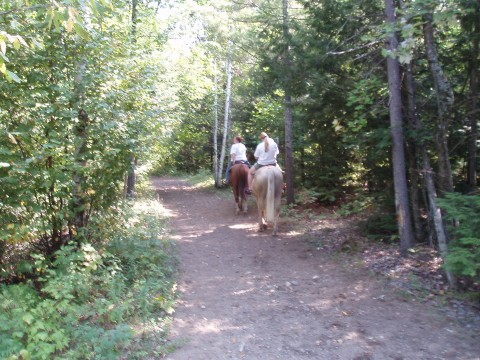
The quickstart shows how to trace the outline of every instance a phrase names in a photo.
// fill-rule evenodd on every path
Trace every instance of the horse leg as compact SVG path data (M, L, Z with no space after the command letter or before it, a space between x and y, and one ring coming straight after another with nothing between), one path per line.
M242 209L242 194L238 193L236 199L235 198L236 204L236 215L238 215Z
M277 218L275 218L273 225L273 230L272 234L273 236L277 236L277 228L278 230L277 222Z
M259 206L258 210L259 216L259 226L258 230L259 232L263 232L266 228L266 226L264 222L263 212Z
M243 205L242 203L243 211L244 215L246 215L248 210L247 199L245 196L242 197L243 201Z
M239 196L236 190L236 184L232 184L233 192L235 203L235 214L238 215L239 211L239 199L238 201Z

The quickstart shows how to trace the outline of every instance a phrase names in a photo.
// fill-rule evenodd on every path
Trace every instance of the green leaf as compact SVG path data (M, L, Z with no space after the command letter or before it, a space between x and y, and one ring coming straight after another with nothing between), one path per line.
M21 81L21 79L14 73L8 70L6 70L6 74L5 74L8 81L12 81L12 80L18 83L22 82Z
M90 35L81 24L77 22L77 23L74 24L74 29L78 36L79 35L82 39L86 40L88 40L90 39Z
M43 48L43 45L35 39L33 37L31 40L34 46L40 49Z
M31 358L30 352L28 350L24 349L23 348L20 352L21 359L26 360L30 360Z
M34 319L33 315L29 313L28 313L24 315L22 319L25 322L30 325L30 323L31 325Z
M13 46L15 50L19 50L21 48L21 44L17 37L15 37L12 42Z

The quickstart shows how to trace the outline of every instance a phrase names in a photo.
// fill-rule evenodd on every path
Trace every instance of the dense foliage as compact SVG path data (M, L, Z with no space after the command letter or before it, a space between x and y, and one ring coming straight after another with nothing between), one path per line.
M433 238L451 271L478 281L478 216L478 67L480 32L479 1L461 0L394 1L397 18L386 26L384 1L260 0L255 2L115 0L79 1L5 0L0 13L0 251L2 356L27 356L36 350L40 359L52 356L87 358L95 353L111 357L133 336L126 320L167 304L170 298L161 294L153 301L150 294L170 288L162 274L155 283L145 280L152 271L168 275L167 257L151 231L161 231L156 220L144 219L150 226L136 234L123 234L118 210L140 174L212 171L217 159L214 143L228 149L233 134L242 134L251 156L261 131L265 131L281 145L280 165L285 165L286 155L293 155L293 182L321 204L346 204L338 213L362 212L367 218L364 226L372 237L397 243L401 234L394 186L392 134L387 59L395 59L401 72L401 107L406 155L405 169L416 242L424 243ZM292 101L293 125L290 135L284 121L287 92ZM393 33L399 40L398 49L388 51L385 42ZM227 64L233 64L231 89L227 89ZM226 119L225 129L215 130L220 119ZM131 300L140 294L148 294L141 303ZM288 135L292 136L292 149L286 149ZM83 342L92 344L91 348L76 348ZM437 210L437 197L445 199Z
M124 180L133 158L142 158L142 168L146 167L151 156L150 149L163 124L159 116L163 109L162 88L169 87L158 79L163 65L155 60L164 43L164 32L154 19L155 9L146 4L137 4L134 25L131 21L132 10L128 2L91 1L46 2L40 1L3 1L0 17L0 71L3 75L0 85L0 349L0 358L53 358L115 358L126 351L141 351L131 340L142 336L135 327L161 326L162 319L170 309L173 297L171 280L173 256L164 237L164 223L155 215L138 216L122 204ZM154 357L165 352L150 345Z
M480 218L471 215L480 213L480 196L464 196L454 193L449 193L440 203L448 215L449 224L449 228L452 235L452 240L449 253L446 264L450 268L457 274L467 276L473 281L478 281L480 277Z
M169 350L161 344L154 344L162 334L156 334L153 339L147 335L151 326L165 330L175 297L173 277L175 255L167 239L165 219L160 218L157 201L142 201L132 210L117 211L103 231L95 234L107 244L104 248L94 247L86 243L79 249L67 245L48 258L38 253L20 264L17 270L22 278L27 279L16 285L1 285L0 290L0 358L5 359L49 359L53 356L57 359L82 359L93 358L112 359L126 353L145 355L144 347L151 350L146 351L149 355L160 356Z

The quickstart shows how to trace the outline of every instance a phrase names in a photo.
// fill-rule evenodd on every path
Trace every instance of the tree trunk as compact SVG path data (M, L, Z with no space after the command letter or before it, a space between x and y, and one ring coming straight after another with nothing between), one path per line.
M136 182L135 169L136 159L135 155L130 155L130 161L125 187L126 185L126 195L130 198L134 198L135 194L135 186ZM132 8L131 19L132 23L131 26L131 35L132 43L136 42L137 13L138 0L132 0Z
M405 65L404 78L404 86L407 102L408 126L416 135L411 141L407 141L406 144L408 158L410 178L410 199L415 238L417 242L421 241L424 237L420 207L420 169L421 165L419 163L421 156L418 144L415 140L418 139L418 132L414 132L419 128L418 123L418 118L416 110L416 105L412 61ZM399 5L403 13L405 13L406 7L403 0L399 0ZM402 17L402 22L407 22L408 20Z
M213 166L215 187L218 188L221 186L221 178L222 180L221 172L219 168L218 157L218 87L217 64L217 59L215 56L214 63L214 124L213 143L214 151Z
M291 68L292 66L290 56L290 38L289 29L288 6L288 0L282 0L283 18L283 35L285 44L284 55L284 61L286 78L284 83L285 99L284 121L285 125L285 162L286 182L287 186L286 190L287 200L287 204L294 204L294 176L293 155L292 132L293 122L291 94L290 86L291 82Z
M448 144L448 132L449 118L454 99L453 91L445 75L439 62L434 39L433 22L433 13L427 13L424 17L423 33L429 65L433 77L434 87L436 92L438 117L435 137L438 155L438 185L440 194L453 191L453 181L449 157Z
M439 245L440 253L445 262L447 251L447 238L441 212L436 203L436 193L434 181L434 173L431 167L430 161L425 142L422 136L422 127L416 108L416 94L413 73L413 65L411 61L406 65L405 80L405 86L407 94L407 103L409 123L413 130L417 135L416 137L417 141L415 146L422 160L422 172L424 179L426 190L426 202L429 209L428 214L429 224L433 224L434 229ZM455 278L450 271L445 270L449 285L455 289ZM429 238L432 238L432 231L429 231ZM399 1L403 10L403 1Z
M387 49L388 53L387 60L388 81L390 97L390 102L389 106L390 114L390 121L392 137L392 157L394 177L395 199L398 229L399 229L400 245L402 255L406 255L407 250L415 244L409 204L405 157L402 113L400 71L400 66L396 53L398 45L397 37L395 32L391 31L387 36ZM385 0L385 9L387 25L390 25L393 30L396 26L395 4L393 0Z
M429 217L433 224L439 247L440 253L445 262L447 252L447 237L443 221L441 212L436 203L436 193L434 181L434 173L431 167L428 153L424 142L420 137L420 140L417 144L422 160L422 172L424 177L426 189L427 203L429 210ZM408 69L406 75L406 86L408 94L408 112L411 125L416 133L421 133L422 129L416 110L415 92L412 69L412 64L411 61L408 65ZM450 287L455 288L455 278L451 272L446 270L446 274Z
M84 174L87 163L85 159L87 152L87 137L90 121L88 114L83 108L83 103L85 100L86 92L85 87L86 59L83 53L77 65L77 72L74 81L73 108L78 109L78 121L75 126L75 130L74 169L72 175L74 185L72 196L72 212L74 215L74 219L73 223L76 231L68 230L72 233L76 234L75 238L78 245L84 240L84 229L86 226L86 208L88 204L88 200L85 188L86 179ZM85 10L85 3L81 3L83 10Z
M471 65L470 84L471 110L471 114L469 118L470 122L470 135L468 139L467 179L467 183L470 191L474 190L477 184L476 180L477 176L476 166L477 162L477 149L478 129L477 125L479 112L478 105L478 66L480 31L480 0L477 0L475 8L475 12L474 37L472 43Z
M131 26L131 30L132 42L135 42L136 33L137 21L137 16L138 0L132 0L132 4L131 21L132 22Z
M230 103L231 92L232 72L232 45L233 44L229 43L229 47L226 64L226 73L227 77L226 92L225 104L224 115L224 124L222 146L221 151L219 171L219 178L221 178L223 173L223 165L226 151L227 143L227 138L229 125Z
M135 176L136 161L136 157L132 155L130 158L129 168L127 178L127 183L126 185L127 189L126 193L128 198L134 198L135 196L136 174Z
M86 165L85 154L86 156L86 143L89 124L89 118L87 113L81 108L78 113L78 122L75 129L76 141L74 153L75 169L73 172L74 187L73 192L73 204L74 222L77 234L81 240L82 234L81 235L82 230L86 225L85 211L88 201L84 189L84 185L85 181L83 171Z
M438 243L439 251L442 258L445 261L448 251L448 241L443 222L441 210L438 207L436 203L436 195L433 177L433 170L431 167L427 152L425 147L422 148L423 168L425 177L429 207L429 211L432 216ZM445 270L448 282L452 289L456 288L456 281L454 276L449 270Z

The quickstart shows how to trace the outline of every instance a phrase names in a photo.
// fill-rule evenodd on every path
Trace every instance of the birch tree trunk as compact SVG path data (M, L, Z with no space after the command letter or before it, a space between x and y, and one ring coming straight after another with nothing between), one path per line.
M221 172L219 171L218 152L218 87L217 64L217 59L215 56L214 63L214 121L214 131L213 136L214 156L213 163L214 175L214 179L215 187L218 188L221 186Z
M285 103L284 117L285 131L285 162L286 182L287 186L286 190L287 200L287 204L294 204L294 177L293 154L292 136L293 118L293 111L292 106L290 85L291 83L291 68L292 66L290 56L290 38L289 29L288 6L288 0L282 0L283 22L283 36L285 44L284 55L284 63L286 76L284 85L285 97L284 99Z
M449 118L454 99L453 91L445 75L439 62L434 38L433 23L433 13L427 13L424 18L423 32L429 66L432 74L436 93L438 117L435 137L438 156L438 185L440 196L444 193L453 191L453 181L449 157L448 142L448 134Z
M387 34L387 59L388 81L390 97L390 102L389 106L390 114L390 121L392 137L392 160L393 164L396 212L400 239L400 246L402 255L406 255L407 250L414 245L414 239L409 202L405 157L402 113L400 71L400 65L396 54L398 43L396 32L393 30ZM385 10L387 25L392 29L396 29L395 0L385 0Z
M227 58L226 63L226 73L227 77L226 92L225 104L224 115L224 121L223 136L221 152L219 170L218 176L222 179L223 171L223 167L226 150L227 144L227 138L229 125L229 121L231 94L232 70L232 45L229 41L229 46Z

